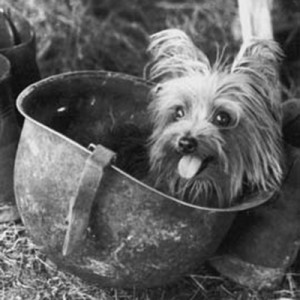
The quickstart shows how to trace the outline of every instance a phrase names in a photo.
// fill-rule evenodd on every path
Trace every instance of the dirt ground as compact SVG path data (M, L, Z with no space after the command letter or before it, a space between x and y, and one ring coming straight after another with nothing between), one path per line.
M37 61L43 78L64 72L79 70L105 70L121 72L141 77L147 58L145 51L149 34L167 28L174 27L183 29L192 37L194 41L212 60L224 49L225 55L234 56L240 44L236 1L232 0L168 0L164 1L130 0L106 0L102 1L92 0L15 0L9 2L9 6L20 11L31 23L35 31L37 50ZM118 300L189 300L206 299L243 300L300 299L300 268L296 265L289 269L281 285L274 291L266 291L260 292L240 286L223 277L206 265L200 267L195 274L191 274L171 286L141 291L132 290L103 289L98 286L91 285L72 275L59 271L31 241L22 223L20 221L0 225L0 299L11 300L29 299L34 300L60 299L64 300L85 299ZM300 24L298 6L283 8L278 4L274 13L274 26L276 35L287 54L283 69L285 82L284 93L286 98L298 97L298 85L300 77L298 57L300 50L297 38ZM6 0L0 0L1 5L8 5Z

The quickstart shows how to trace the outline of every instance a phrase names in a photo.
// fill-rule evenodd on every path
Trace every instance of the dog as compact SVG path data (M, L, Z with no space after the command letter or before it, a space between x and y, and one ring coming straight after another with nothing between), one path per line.
M283 175L283 162L281 129L282 119L279 67L283 54L277 43L273 40L249 39L242 46L234 61L230 64L224 63L218 59L212 66L207 57L184 32L178 29L167 29L152 35L148 49L150 61L145 68L145 78L155 83L151 93L151 101L149 105L149 116L152 128L147 145L148 149L149 171L146 180L159 190L187 202L199 205L222 207L229 207L239 202L243 195L256 192L279 190Z

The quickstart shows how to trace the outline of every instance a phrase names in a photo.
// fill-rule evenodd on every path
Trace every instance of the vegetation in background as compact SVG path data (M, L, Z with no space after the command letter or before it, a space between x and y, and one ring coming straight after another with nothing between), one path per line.
M0 6L9 6L20 11L31 23L35 31L37 40L37 60L43 77L74 70L108 70L122 72L138 76L142 76L144 66L147 59L145 50L147 46L149 34L170 27L182 28L191 36L197 45L213 59L224 49L227 54L232 55L238 50L239 41L233 38L233 34L238 35L238 27L236 23L237 8L234 0L131 0L0 0ZM38 300L56 299L69 300L79 299L122 300L189 300L206 299L243 300L300 299L300 282L296 267L287 274L283 284L276 292L257 292L237 285L217 274L207 266L202 266L196 273L186 277L171 286L156 289L140 291L132 290L103 289L88 284L74 276L60 272L40 251L30 240L21 222L0 225L0 299L13 300L31 299Z
M94 0L13 0L10 5L19 10L31 23L35 30L37 38L37 57L42 74L46 76L72 70L93 69L97 70L102 69L124 72L136 75L142 75L142 70L147 58L145 52L149 34L170 27L177 27L183 29L190 34L198 45L211 56L215 53L218 47L228 47L232 49L234 45L231 35L231 26L232 20L236 14L235 0L193 1L185 1L109 0L100 1ZM7 5L7 1L1 0L0 3Z

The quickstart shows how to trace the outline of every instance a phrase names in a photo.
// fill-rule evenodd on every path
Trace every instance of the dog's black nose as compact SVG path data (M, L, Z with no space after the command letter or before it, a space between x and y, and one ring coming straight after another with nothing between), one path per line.
M197 140L195 138L191 137L184 137L180 138L180 139L178 143L180 153L181 151L184 154L190 154L194 152L196 150L197 146Z

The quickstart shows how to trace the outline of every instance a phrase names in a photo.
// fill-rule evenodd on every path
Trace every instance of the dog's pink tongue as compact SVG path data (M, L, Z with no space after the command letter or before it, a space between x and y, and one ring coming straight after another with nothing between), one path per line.
M201 166L202 162L198 157L191 155L184 155L180 160L178 164L178 172L180 176L186 179L189 179L193 177L197 172Z

